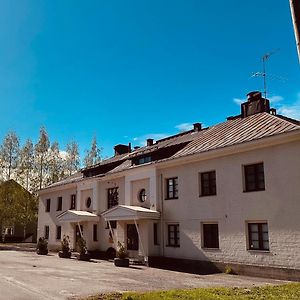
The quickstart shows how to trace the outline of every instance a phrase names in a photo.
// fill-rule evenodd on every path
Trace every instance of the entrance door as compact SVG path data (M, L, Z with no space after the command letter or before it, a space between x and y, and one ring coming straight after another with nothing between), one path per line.
M135 224L127 224L127 250L138 250L139 248L139 244L138 233Z

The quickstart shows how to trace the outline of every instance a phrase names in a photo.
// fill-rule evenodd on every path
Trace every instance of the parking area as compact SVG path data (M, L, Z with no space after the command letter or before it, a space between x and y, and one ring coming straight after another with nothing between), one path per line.
M220 274L208 275L199 275L149 268L142 266L133 266L129 268L118 268L114 266L112 262L100 260L94 260L90 262L77 261L76 259L60 259L56 254L50 254L47 256L39 256L32 252L10 251L0 251L0 299L28 299L32 300L39 299L66 299L72 297L91 295L97 293L134 290L139 291L155 290L179 288L214 287L218 286L239 287L246 287L270 284L278 284L285 283L284 281L233 275Z

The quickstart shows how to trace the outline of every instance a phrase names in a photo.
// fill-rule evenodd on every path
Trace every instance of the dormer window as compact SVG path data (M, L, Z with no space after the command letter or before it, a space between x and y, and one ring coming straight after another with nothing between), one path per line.
M144 156L146 157L142 157L138 159L137 164L139 165L151 162L151 156Z

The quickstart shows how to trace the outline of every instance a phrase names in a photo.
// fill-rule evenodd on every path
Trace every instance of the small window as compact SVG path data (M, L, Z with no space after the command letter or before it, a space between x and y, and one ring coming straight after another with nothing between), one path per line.
M48 212L50 212L51 203L51 199L46 199L46 207L45 211Z
M61 226L57 226L56 231L56 239L59 240L61 239Z
M118 205L119 199L119 194L118 187L113 187L115 188L110 188L107 190L107 194L108 208L109 209L113 207Z
M167 246L172 247L180 247L180 237L179 224L168 224L168 242Z
M98 228L97 224L93 224L93 241L98 241Z
M159 234L158 229L158 223L154 223L153 226L153 239L154 245L159 245L159 241L158 234Z
M44 229L44 236L47 241L49 238L49 227L47 224Z
M214 171L209 171L211 172L206 172L200 173L201 187L200 196L207 196L216 195L216 172Z
M260 163L256 164L248 165L244 166L245 189L245 192L248 192L265 190L264 171L264 167L263 163Z
M71 209L76 209L76 194L72 194L71 196L71 200L70 209L73 210Z
M219 239L218 224L202 224L202 234L203 234L202 238L202 242L203 248L219 248Z
M138 194L138 200L141 202L145 202L147 200L147 196L146 191L145 189L141 189Z
M86 207L89 208L90 208L91 204L91 202L92 202L90 197L88 197L86 201Z
M151 162L152 158L151 160L151 156L147 156L145 157L139 158L137 162L138 166L139 165Z
M62 197L58 197L57 200L57 211L61 211L62 209Z
M167 195L166 199L177 199L178 197L178 177L173 177L175 178L169 178L166 180L167 184Z
M268 225L267 223L248 223L249 246L249 250L263 250L268 251L269 249Z

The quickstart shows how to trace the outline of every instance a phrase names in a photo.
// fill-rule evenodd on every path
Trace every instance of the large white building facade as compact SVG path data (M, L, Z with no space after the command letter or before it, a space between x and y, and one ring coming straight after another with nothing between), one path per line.
M259 92L248 94L248 101L241 105L241 115L228 118L225 122L203 129L199 123L194 124L194 129L154 142L149 138L146 147L131 149L130 145L116 145L115 156L40 191L38 235L46 237L51 248L59 248L61 239L65 234L70 237L72 249L76 247L76 239L82 234L87 242L88 250L111 251L116 248L118 241L125 245L130 257L156 263L185 264L200 270L209 265L221 269L228 264L238 273L272 276L279 278L300 279L300 122L277 114L269 106L269 101L261 97Z

